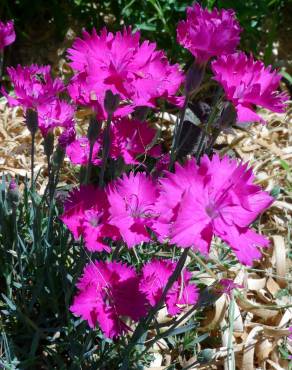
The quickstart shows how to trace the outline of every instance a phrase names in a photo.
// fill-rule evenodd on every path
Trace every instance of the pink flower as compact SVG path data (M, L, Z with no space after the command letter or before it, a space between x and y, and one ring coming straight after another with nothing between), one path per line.
M254 106L257 105L280 113L285 111L285 104L288 99L288 95L277 91L281 79L281 75L271 69L271 66L265 67L263 62L254 60L252 56L249 57L242 52L238 52L231 55L223 56L212 62L212 69L215 76L214 79L220 83L224 88L227 99L231 101L236 107L238 118L238 122L260 122L264 123L264 121L254 110Z
M192 7L187 7L187 21L180 21L177 28L177 38L179 43L190 51L196 58L197 63L204 63L213 57L217 57L223 54L228 54L234 52L240 40L239 34L240 36L241 29L238 22L235 17L235 14L233 10L218 10L215 8L211 11L202 8L199 4L195 3Z
M74 165L81 165L85 166L88 164L89 158L90 146L89 141L87 137L80 137L70 143L66 148L66 153L70 160ZM98 165L102 162L101 161L98 157L101 147L100 143L98 140L94 145L93 147L92 162L94 165Z
M76 138L76 132L74 127L69 127L64 130L59 137L58 140L59 145L65 150L66 150L67 146L71 144Z
M0 51L1 51L7 46L13 43L14 42L16 37L14 28L14 24L12 20L11 20L6 23L0 21Z
M83 186L79 189L73 190L66 201L64 206L65 212L60 218L72 233L76 241L82 234L87 250L100 252L103 251L110 252L110 247L105 243L105 238L109 238L116 240L120 238L118 231L114 226L108 224L108 213L109 203L103 190L89 186Z
M239 164L226 156L221 159L215 154L211 160L205 155L202 159L199 167L193 160L187 162L183 167L177 164L175 173L166 172L166 179L161 179L161 189L156 206L159 216L153 228L162 240L168 237L172 243L184 248L192 247L207 255L209 251L211 240L214 234L230 245L240 262L250 266L255 259L261 258L261 254L257 247L267 247L269 243L266 238L254 232L249 226L273 201L272 197L258 186L253 184L254 177L251 169L248 169L247 164Z
M15 68L8 66L7 70L9 77L14 87L15 98L9 96L2 88L2 93L6 96L10 105L15 106L19 105L26 109L30 108L34 109L42 105L47 104L56 98L56 95L64 89L63 82L57 77L54 81L51 77L50 72L51 66L42 66L32 65L23 67L19 65Z
M119 94L121 101L121 105L115 113L115 117L128 115L137 106L146 106L155 107L157 98L164 98L173 102L177 102L176 94L183 80L183 75L178 66L169 64L164 53L156 50L156 44L145 41L140 45L140 32L132 33L130 29L125 28L123 33L119 32L115 34L109 33L104 28L99 36L94 29L91 35L84 30L82 39L77 37L72 48L68 50L68 56L71 61L70 65L77 74L69 88L69 92L73 99L95 108L100 118L106 117L103 105L106 90L110 90L115 94Z
M107 192L110 206L109 211L110 214L109 223L118 229L123 239L129 248L141 243L150 241L150 237L147 228L151 228L153 220L155 217L154 203L156 199L156 187L150 178L149 179L145 173L138 173L135 175L132 171L128 176L126 174L120 179L116 181L108 187Z
M153 146L156 135L156 130L148 126L146 122L141 122L134 119L123 118L113 123L112 128L112 143L110 156L115 159L122 157L126 164L138 164L137 157L148 155L154 157L160 156L161 151L158 145Z
M223 293L224 293L230 296L232 290L235 289L239 288L243 288L243 286L235 283L230 279L221 279L215 286L215 291L222 294Z
M56 99L45 104L38 106L37 110L38 112L38 119L39 127L41 131L43 136L46 136L48 132L56 127L62 127L66 129L74 126L74 122L73 118L74 114L74 107L68 103L62 100Z
M289 328L290 336L289 334L288 339L292 340L292 326L290 326Z
M136 322L145 315L147 304L144 295L139 292L139 279L134 269L120 262L105 262L97 261L88 264L85 268L82 276L77 285L79 292L75 298L73 304L69 309L77 316L81 316L83 320L86 320L92 329L98 324L106 337L110 338L114 338L130 330L124 321L127 317Z
M176 263L169 260L163 260L154 260L148 263L143 267L141 280L140 283L140 291L145 294L151 306L155 306L160 299L163 291L170 277L174 271L176 266ZM196 286L190 283L191 274L186 268L179 278L168 292L166 298L166 304L169 315L175 315L181 312L181 308L180 305L195 304L198 299L198 291Z

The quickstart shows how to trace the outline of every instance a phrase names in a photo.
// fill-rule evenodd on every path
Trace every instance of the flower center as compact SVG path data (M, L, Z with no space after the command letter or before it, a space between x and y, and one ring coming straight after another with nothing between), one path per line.
M215 204L213 202L209 203L206 207L205 210L208 216L212 219L214 219L218 217L219 215L219 213L217 209L216 204Z
M147 218L151 217L151 209L149 206L148 208L141 205L139 202L138 196L136 194L132 194L131 196L125 199L126 207L126 209L130 214L133 218Z
M102 220L103 212L87 211L87 217L88 221L91 226L96 227L100 224Z

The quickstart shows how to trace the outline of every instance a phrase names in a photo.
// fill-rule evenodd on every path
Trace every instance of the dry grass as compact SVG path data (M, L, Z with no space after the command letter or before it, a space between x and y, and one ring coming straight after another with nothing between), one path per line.
M222 153L232 149L238 157L250 162L254 168L258 183L269 191L278 187L279 195L272 207L261 217L258 230L271 238L271 247L264 252L264 257L253 269L244 267L239 264L228 270L221 265L214 251L212 258L215 266L213 272L224 278L230 278L245 288L240 290L241 294L234 299L224 294L211 309L205 311L206 318L199 332L208 332L220 339L222 346L212 350L212 365L193 364L196 358L187 359L179 354L173 355L163 339L154 348L155 360L151 369L164 369L175 360L182 366L191 369L234 369L234 360L237 367L244 370L261 369L288 369L288 361L282 358L279 349L286 341L288 327L292 325L292 302L289 293L292 279L290 267L292 262L288 260L288 250L291 246L292 208L292 105L286 114L273 114L263 111L267 125L254 125L246 131L238 130L235 135L230 134L219 137L223 146ZM3 98L0 102L0 172L8 173L22 180L29 175L30 161L30 135L24 124L20 110L8 108ZM42 191L46 182L46 165L41 146L41 137L37 137L36 171L39 175L39 183ZM65 169L62 175L62 182L74 183L75 177L70 169ZM214 279L206 270L205 279L211 285ZM287 346L292 350L291 341ZM234 356L230 355L230 347Z

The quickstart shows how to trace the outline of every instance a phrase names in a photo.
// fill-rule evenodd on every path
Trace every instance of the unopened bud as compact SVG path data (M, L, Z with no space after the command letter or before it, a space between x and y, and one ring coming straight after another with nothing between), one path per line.
M222 109L221 114L219 118L216 123L217 128L221 130L225 131L229 129L236 123L237 117L237 113L235 108L233 104L229 102L225 102Z
M185 85L185 89L186 95L189 95L194 91L200 86L204 76L205 72L205 64L199 64L193 63L192 65L187 72L186 76Z
M149 107L143 106L139 107L136 107L134 113L134 118L135 118L140 121L144 122L145 121L150 110Z
M74 127L69 127L59 136L58 140L58 144L65 150L67 146L73 142L76 138L76 132Z
M63 162L65 156L65 152L64 148L61 147L63 146L57 145L57 147L53 155L52 164L54 169L59 169L61 166Z
M104 105L106 111L109 116L113 116L112 115L116 110L118 107L120 101L120 97L119 94L112 94L114 93L110 90L107 90L105 94Z
M44 138L44 150L45 154L48 158L52 155L54 148L54 136L53 132L49 131L45 137Z
M26 112L25 116L26 120L26 124L28 128L32 135L33 135L37 132L38 126L38 114L36 110L31 109L27 109Z
M95 116L92 116L90 119L87 135L87 137L90 143L93 144L95 143L99 135L100 131L100 124L97 120Z
M7 193L8 200L11 205L11 206L15 207L19 204L20 198L19 189L18 191L18 186L14 179L10 179L12 180L10 181Z

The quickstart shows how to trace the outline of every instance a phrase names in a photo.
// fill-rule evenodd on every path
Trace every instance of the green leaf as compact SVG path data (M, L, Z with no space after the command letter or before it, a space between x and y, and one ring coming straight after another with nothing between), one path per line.
M16 307L12 301L5 295L2 292L1 295L4 300L9 307L12 311L16 311L17 308Z
M284 70L281 70L280 73L285 79L287 79L290 84L292 84L292 77L289 73Z

